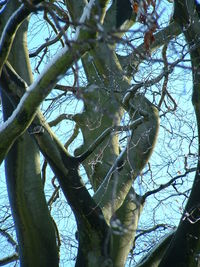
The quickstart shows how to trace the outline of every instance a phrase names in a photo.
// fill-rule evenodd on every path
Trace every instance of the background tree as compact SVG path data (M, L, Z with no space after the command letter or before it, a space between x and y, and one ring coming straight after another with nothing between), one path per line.
M75 218L77 229L76 234L77 254L75 258L76 266L124 266L127 262L141 266L199 266L199 214L199 131L200 124L199 81L199 6L197 1L155 1L103 0L29 1L25 0L21 2L15 1L1 1L0 18L0 77L1 100L4 121L0 129L0 159L5 161L5 172L7 188L17 241L14 233L8 204L2 207L0 232L15 249L14 254L5 256L1 261L2 265L19 259L20 266L59 266L60 254L62 259L68 258L68 253L65 249L62 228L68 218L63 218L59 224L59 209L55 206L62 202L62 210L69 205ZM190 106L191 91L193 104L196 115L196 122ZM162 208L170 207L170 213L162 214ZM43 164L40 158L40 151L43 156ZM54 172L49 174L47 166ZM65 120L73 122L66 125ZM140 255L145 256L138 261ZM56 131L51 130L56 126Z

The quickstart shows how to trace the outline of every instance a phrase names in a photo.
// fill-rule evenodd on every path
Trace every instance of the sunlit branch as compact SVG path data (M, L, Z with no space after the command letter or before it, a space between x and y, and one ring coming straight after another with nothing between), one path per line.
M102 209L105 217L108 222L115 211L121 206L131 187L133 183L135 178L137 177L148 161L155 143L159 126L157 110L152 107L148 101L143 98L144 103L143 107L145 111L149 113L149 117L145 118L144 119L143 123L134 129L132 129L132 132L127 143L127 145L116 159L112 166L107 173L103 181L95 193L94 198L96 202Z
M73 142L78 135L79 133L79 127L77 123L76 123L72 134L68 140L66 142L64 146L67 150L69 146L72 142Z
M88 42L88 38L94 38L96 37L95 33L87 32L80 27L77 32L75 37L77 41L69 48L65 47L59 51L59 52L44 70L33 83L28 89L21 99L17 107L11 116L7 121L2 124L0 131L0 140L6 140L1 142L0 143L0 163L2 162L6 154L9 150L12 144L17 138L21 134L26 130L31 123L37 111L37 109L41 103L54 87L59 79L65 74L67 69L71 67L74 63L90 49L91 49L91 45ZM93 7L91 0L86 10L86 14L83 13L83 17L82 20L90 20L90 13ZM77 44L81 40L82 45ZM4 56L4 60L6 59Z
M73 120L73 118L74 116L70 114L60 114L57 118L49 122L48 123L50 127L56 126L58 124L62 121L65 120Z

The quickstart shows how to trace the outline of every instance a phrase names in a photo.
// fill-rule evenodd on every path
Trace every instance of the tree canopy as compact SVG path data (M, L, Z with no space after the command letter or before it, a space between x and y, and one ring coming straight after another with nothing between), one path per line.
M89 0L31 0L1 0L0 5L0 91L1 101L0 154L2 191L0 201L0 241L5 250L0 255L0 265L41 266L113 266L162 267L173 266L177 267L200 266L200 166L199 162L200 126L200 4L193 0ZM5 184L7 189L8 201L5 200Z

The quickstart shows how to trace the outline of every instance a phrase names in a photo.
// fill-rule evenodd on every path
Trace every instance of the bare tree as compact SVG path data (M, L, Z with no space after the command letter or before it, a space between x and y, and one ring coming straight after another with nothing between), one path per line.
M0 266L18 260L21 266L59 266L61 249L62 258L69 258L65 249L65 237L70 238L71 233L64 233L62 225L68 220L68 216L59 215L59 207L64 211L69 207L74 216L77 229L74 242L75 260L75 266L111 266L122 267L126 264L140 266L198 266L200 251L200 220L199 151L200 99L199 95L200 77L199 68L200 8L197 1L115 0L111 1L97 0L23 1L0 1L0 85L3 120L0 130L0 162L5 162L5 173L9 204L2 207L0 223L0 233L14 249L14 253L7 255L0 261ZM13 226L16 232L16 241L13 232ZM47 171L49 166L53 174Z

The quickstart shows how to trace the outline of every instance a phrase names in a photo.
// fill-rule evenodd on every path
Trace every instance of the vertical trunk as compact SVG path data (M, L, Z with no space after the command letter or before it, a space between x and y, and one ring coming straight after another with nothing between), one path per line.
M5 165L6 179L10 203L15 224L15 225L19 247L20 265L25 267L32 266L58 266L58 252L56 244L55 229L51 218L49 214L44 195L43 190L40 173L40 163L39 152L32 138L26 133L16 141L5 159ZM2 100L5 120L13 110L13 108L8 98L2 92Z
M51 217L49 213L44 194L41 180L40 169L40 162L39 151L33 139L26 133L16 141L5 159L5 170L8 193L16 230L19 247L20 265L25 267L34 266L58 266L59 259L58 250L56 242L56 231ZM9 61L18 74L29 84L32 82L32 77L27 48L27 35L28 21L25 21L20 27L15 38L11 52L9 56ZM1 93L3 108L4 120L6 120L12 113L15 107L11 104L10 100L6 94L6 87L10 85L4 83L2 84ZM9 1L7 5L6 11L0 20L5 24L10 15L15 11L18 6L18 1Z
M115 267L120 267L125 265L128 255L130 251L133 246L134 240L135 240L136 230L138 226L138 222L142 208L142 205L140 200L139 197L135 196L135 202L133 199L133 195L135 195L134 191L135 190L131 189L124 202L122 206L117 210L116 215L115 215L118 220L120 220L120 224L118 229L114 229L113 235L112 256L113 262Z

